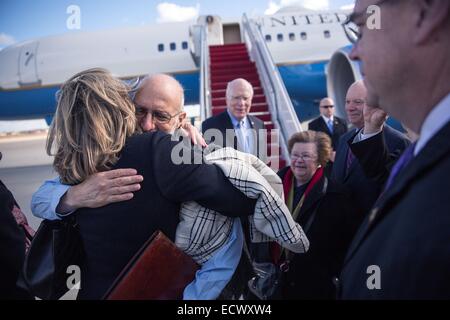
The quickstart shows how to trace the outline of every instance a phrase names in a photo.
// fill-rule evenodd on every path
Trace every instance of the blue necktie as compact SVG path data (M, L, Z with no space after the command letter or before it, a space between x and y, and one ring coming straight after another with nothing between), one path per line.
M333 133L333 122L330 118L330 121L329 119L327 123L330 133Z
M248 151L246 135L244 126L244 122L243 120L239 122L238 122L237 126L236 124L237 131L241 145L242 151L247 153Z
M383 193L390 188L393 183L395 179L401 171L410 161L414 156L414 153L415 143L413 143L406 149L393 167L391 171L388 179Z

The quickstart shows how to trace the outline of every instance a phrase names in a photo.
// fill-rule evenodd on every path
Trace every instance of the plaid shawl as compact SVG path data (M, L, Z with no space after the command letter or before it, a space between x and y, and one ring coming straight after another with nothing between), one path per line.
M291 251L298 253L306 252L309 247L309 242L300 225L293 220L291 215L283 200L283 188L281 180L274 171L253 155L240 152L230 148L223 148L204 156L207 162L218 166L233 185L250 198L257 199L254 215L249 216L251 242L266 242L274 240L284 247ZM224 216L213 210L205 208L194 202L186 202L182 204L180 215L180 222L177 227L175 244L192 257L197 263L202 264L208 260L221 246L225 244L231 233L233 218Z

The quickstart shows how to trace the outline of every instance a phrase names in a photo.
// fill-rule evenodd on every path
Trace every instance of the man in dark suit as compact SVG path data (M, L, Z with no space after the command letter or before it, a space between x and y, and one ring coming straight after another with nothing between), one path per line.
M249 114L251 108L253 95L253 87L247 80L238 78L228 83L226 91L226 96L227 110L218 115L205 120L202 124L202 130L206 142L234 148L238 150L256 155L265 162L267 158L267 146L266 139L259 141L260 136L259 131L265 128L263 121ZM243 254L239 263L238 267L231 280L221 295L220 299L238 299L243 295L247 297L247 282L253 275L253 270L247 256ZM241 219L247 244L250 244L248 230L248 223L247 219Z
M364 126L364 122L363 109L365 105L367 90L362 81L358 81L351 85L347 93L346 100L346 110L349 121L355 127L341 137L341 142L336 153L335 161L333 165L332 178L336 181L348 187L351 193L352 198L359 209L362 215L367 214L381 192L382 184L376 182L367 177L360 165L358 159L354 156L349 147L349 143L352 143L361 133ZM384 123L383 132L388 148L391 153L401 154L409 143L408 139L401 133L385 124Z
M207 142L212 142L218 145L223 146L231 147L241 151L256 155L264 161L267 156L267 147L266 140L262 141L259 140L260 136L259 131L265 128L263 121L249 114L251 108L253 95L253 88L251 84L244 79L236 79L228 83L226 93L227 110L218 115L205 120L202 124L202 131Z
M355 44L350 54L351 59L361 60L368 90L368 105L380 106L383 110L392 115L413 131L420 134L418 141L405 151L390 171L384 191L361 226L349 249L339 281L342 299L450 299L450 213L450 67L448 60L450 53L450 2L443 0L396 1L382 4L383 30L391 31L368 30L365 21L367 7L378 2L373 0L357 0L350 21L364 29L346 28L348 36ZM367 170L367 162L374 162L376 170L382 173L384 165L389 162L385 139L381 132L359 142L368 156L360 159ZM389 47L389 55L384 54Z
M308 126L308 130L323 132L327 134L331 138L332 142L332 147L335 152L338 147L340 137L347 132L347 124L345 120L338 117L334 115L335 108L334 105L334 101L330 98L326 97L320 101L319 109L321 116L310 122Z

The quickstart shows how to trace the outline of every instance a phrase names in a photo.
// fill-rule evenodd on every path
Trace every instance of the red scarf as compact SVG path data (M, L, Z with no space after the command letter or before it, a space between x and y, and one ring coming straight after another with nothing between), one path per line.
M286 206L288 201L288 196L292 186L293 186L293 182L294 176L291 168L289 167L283 179L283 187L285 198ZM319 167L316 171L308 184L304 194L306 200L308 195L314 187L321 179L323 176L323 167ZM276 263L280 263L281 249L280 245L276 242L272 242L270 248L272 260ZM292 209L295 210L295 208Z
M293 184L293 182L294 176L291 168L289 167L283 179L283 186L285 198L285 202L287 202L288 196L290 191ZM305 195L305 199L313 188L322 177L323 175L323 167L319 167L316 171L308 184L304 194Z

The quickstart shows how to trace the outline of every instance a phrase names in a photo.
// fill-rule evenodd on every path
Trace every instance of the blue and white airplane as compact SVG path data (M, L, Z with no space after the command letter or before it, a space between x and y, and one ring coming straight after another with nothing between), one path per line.
M196 62L195 39L191 23L166 23L139 27L90 32L71 32L64 34L36 39L12 45L0 51L0 120L46 118L48 122L54 113L56 105L55 94L62 83L75 73L93 67L104 67L122 79L130 79L152 73L171 73L185 88L186 104L199 104L199 68ZM271 16L263 16L255 18L260 26L273 59L279 70L297 113L302 121L315 117L318 113L317 102L327 95L326 70L328 61L336 50L349 44L341 25L346 19L349 12L340 10L324 11L313 11L296 7L287 7ZM239 20L222 20L217 16L200 16L199 21L208 21L208 43L213 44L224 44L241 42L241 24ZM345 117L341 108L337 113Z

